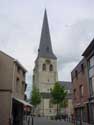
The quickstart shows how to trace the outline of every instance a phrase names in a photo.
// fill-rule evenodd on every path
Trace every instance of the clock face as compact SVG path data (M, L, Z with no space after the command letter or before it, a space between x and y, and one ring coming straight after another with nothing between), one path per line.
M48 64L50 64L51 61L48 59L47 59L44 61Z

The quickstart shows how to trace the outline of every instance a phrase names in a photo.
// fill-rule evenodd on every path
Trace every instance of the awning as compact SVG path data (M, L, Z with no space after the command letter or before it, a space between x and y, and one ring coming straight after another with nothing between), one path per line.
M21 103L26 106L33 107L33 106L25 101L15 97L13 97L13 99Z

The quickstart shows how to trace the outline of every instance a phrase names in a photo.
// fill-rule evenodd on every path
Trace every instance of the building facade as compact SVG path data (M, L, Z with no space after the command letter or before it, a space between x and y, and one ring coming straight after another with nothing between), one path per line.
M60 84L65 87L65 89L67 92L67 97L66 98L68 102L67 106L66 106L62 108L61 109L61 113L64 114L66 114L70 119L73 115L73 106L72 95L73 97L72 88L72 83L67 81L59 81Z
M94 125L94 39L93 39L90 44L84 52L83 55L85 57L87 65L87 70L88 68L87 72L88 70L88 80L89 94L89 117L90 123L93 123Z
M45 11L43 23L41 35L40 43L38 51L38 55L36 60L35 62L35 66L33 72L33 86L37 87L39 90L41 94L42 98L41 104L37 107L37 113L43 116L55 115L56 113L56 108L55 106L51 106L50 101L50 88L52 88L53 87L55 82L58 80L57 65L57 59L53 52L52 47L50 35L47 16L46 9Z
M86 60L83 58L79 63L73 70L71 74L72 82L73 86L72 84L73 92L73 102L74 112L75 118L76 120L82 122L80 123L85 122L89 122L89 107L88 100L89 96L88 81L88 76L87 69Z
M10 125L10 123L13 123L13 125L22 125L23 117L23 105L25 104L24 99L25 94L24 93L26 89L26 85L25 78L26 71L22 65L16 60L3 52L0 51L0 125Z

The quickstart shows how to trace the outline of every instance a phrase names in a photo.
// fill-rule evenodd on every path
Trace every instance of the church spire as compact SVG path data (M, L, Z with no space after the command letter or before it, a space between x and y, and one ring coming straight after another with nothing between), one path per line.
M52 48L50 35L48 23L47 14L46 10L45 8L44 18L43 22L41 35L39 48L38 53L38 57L50 58L55 59L56 59L56 57L53 52Z

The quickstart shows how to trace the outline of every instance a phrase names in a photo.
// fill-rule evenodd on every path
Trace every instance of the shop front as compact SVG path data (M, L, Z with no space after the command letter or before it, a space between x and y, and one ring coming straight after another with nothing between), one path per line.
M12 124L15 125L23 125L24 119L24 115L25 117L28 115L28 111L30 114L32 107L33 106L23 100L17 98L13 98L12 101ZM25 110L25 107L28 107L28 110Z

